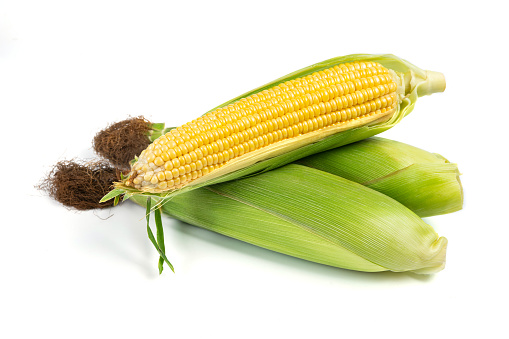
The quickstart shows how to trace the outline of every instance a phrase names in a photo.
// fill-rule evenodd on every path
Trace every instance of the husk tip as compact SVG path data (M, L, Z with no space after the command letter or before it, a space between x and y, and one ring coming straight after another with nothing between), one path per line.
M439 237L431 246L431 251L435 253L431 258L427 260L427 266L419 269L413 270L411 272L419 274L433 274L439 272L445 268L446 258L446 251L448 242L445 237Z

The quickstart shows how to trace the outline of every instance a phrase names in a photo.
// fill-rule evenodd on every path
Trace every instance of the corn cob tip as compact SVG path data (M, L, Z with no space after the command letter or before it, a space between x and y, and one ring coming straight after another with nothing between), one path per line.
M417 93L419 97L426 95L430 95L436 93L444 92L446 88L446 83L444 74L438 72L426 70L426 79L419 85L417 89Z

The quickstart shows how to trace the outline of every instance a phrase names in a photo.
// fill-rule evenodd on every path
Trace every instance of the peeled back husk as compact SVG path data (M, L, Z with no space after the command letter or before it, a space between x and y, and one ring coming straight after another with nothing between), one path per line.
M165 201L163 212L176 219L271 250L318 263L353 270L370 272L389 271L399 272L430 273L438 272L444 268L447 239L438 236L434 230L409 209L388 196L356 183L316 169L296 164L291 164L272 171L240 180L231 181L187 192ZM146 205L147 197L135 196L133 200L142 205Z
M456 164L451 163L439 154L431 153L404 143L378 137L374 137L298 160L299 164L325 171L364 185L387 195L403 204L421 217L426 217L454 212L462 209L463 199L463 191L459 176L460 174Z

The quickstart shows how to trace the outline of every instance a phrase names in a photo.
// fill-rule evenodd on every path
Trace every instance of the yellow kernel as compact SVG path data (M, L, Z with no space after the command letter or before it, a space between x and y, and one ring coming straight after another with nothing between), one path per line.
M157 176L152 176L151 180L150 181L151 183L155 185L156 184L158 183L158 179Z
M215 129L211 130L211 132L213 137L213 141L215 141L219 139L220 137L218 129Z
M177 158L176 158L172 160L172 164L174 168L178 168L180 165L180 160Z
M208 155L206 158L207 164L209 165L213 164L213 155Z
M177 143L173 140L168 140L168 142L166 144L167 147L171 149L177 146Z
M324 125L324 121L323 116L321 116L317 118L318 129L323 128Z
M193 140L196 142L197 146L195 147L198 148L202 146L203 146L204 142L203 144L203 139L201 134L197 134Z
M163 166L165 166L165 170L169 170L173 169L174 165L173 167L172 161L166 161L165 165Z
M175 147L174 150L176 154L176 157L178 157L182 156L182 151L180 147L180 145L179 145Z
M292 131L291 127L288 127L283 130L285 130L288 137L288 138L292 138L294 136L293 133L293 129Z
M256 148L254 143L253 140L249 140L247 143L247 148L248 146L249 151L254 151Z
M203 167L202 159L198 160L195 164L196 166L196 170L201 170Z
M221 163L223 162L227 162L230 158L230 156L228 152L228 150L226 150L218 154L218 158Z
M170 148L167 153L168 153L169 158L171 159L175 159L177 156L175 149L171 148Z
M154 162L155 158L155 156L152 152L152 154L149 154L147 158L147 162L150 163Z
M267 139L267 144L272 144L274 141L272 134L273 133L267 133L269 134L265 134L265 136Z
M159 181L163 181L166 180L165 172L160 171L160 172L157 173L157 178Z
M194 162L195 162L199 159L198 158L196 151L191 151L189 154L190 160L191 158L191 163Z
M239 135L238 133L231 135L231 137L234 143L234 145L236 145L240 144L240 140Z
M185 146L188 151L188 152L195 149L197 145L197 143L195 139L191 139L193 140L187 141L184 143Z
M167 151L165 153L164 151L161 155L162 160L166 162L170 160L170 157Z
M185 168L186 167L182 166L178 168L179 176L181 176L185 174L186 173Z
M260 146L261 147L269 145L269 143L267 135L262 135L258 137Z
M173 177L172 171L168 170L164 172L165 179L168 180L172 179Z
M186 145L185 144L181 144L179 145L175 148L178 154L177 148L178 149L180 149L181 155L187 154L189 150L188 149Z
M320 114L325 114L326 112L325 104L322 102L321 101L318 105L319 111L320 109L319 114L322 115Z
M216 154L215 155L217 159L217 163L219 163L219 164L223 162L224 162L224 158L222 152Z
M245 148L244 148L243 144L240 144L236 147L238 147L238 156L242 156L245 152Z
M207 145L202 145L198 150L197 148L197 152L199 150L203 156L207 156L208 154Z
M157 166L163 166L165 162L164 161L161 157L160 158L159 156L154 159L154 164Z
M206 148L206 154L209 155L213 154L214 152L214 151L213 147L211 143L210 143L205 146Z
M238 146L239 145L236 145L231 148L231 149L233 153L233 157L230 158L232 158L237 157L239 153Z
M218 142L213 142L210 144L212 151L211 153L214 154L218 152L219 152L219 147L217 143Z
M150 171L146 173L143 178L144 181L150 181L152 179L153 175L153 171Z
M158 186L159 189L166 189L168 185L169 184L165 181L163 181L159 183Z

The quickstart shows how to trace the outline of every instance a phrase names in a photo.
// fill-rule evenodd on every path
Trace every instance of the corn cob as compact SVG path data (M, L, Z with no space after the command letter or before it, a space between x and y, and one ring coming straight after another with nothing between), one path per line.
M194 120L161 136L140 155L127 178L116 185L117 189L102 200L106 200L125 193L127 197L137 194L157 195L167 197L192 189L245 176L278 167L308 155L369 137L391 127L412 110L416 97L445 90L445 81L440 73L424 71L395 56L353 55L328 60L293 73L232 100Z
M174 197L162 206L163 212L182 221L275 251L311 261L352 270L371 272L385 271L425 273L439 272L445 266L446 238L438 237L433 229L400 203L380 193L356 183L322 171L296 164L291 164L272 171L240 180L227 182L191 191ZM131 199L144 206L147 201L145 197L138 195ZM157 197L149 198L157 201Z

